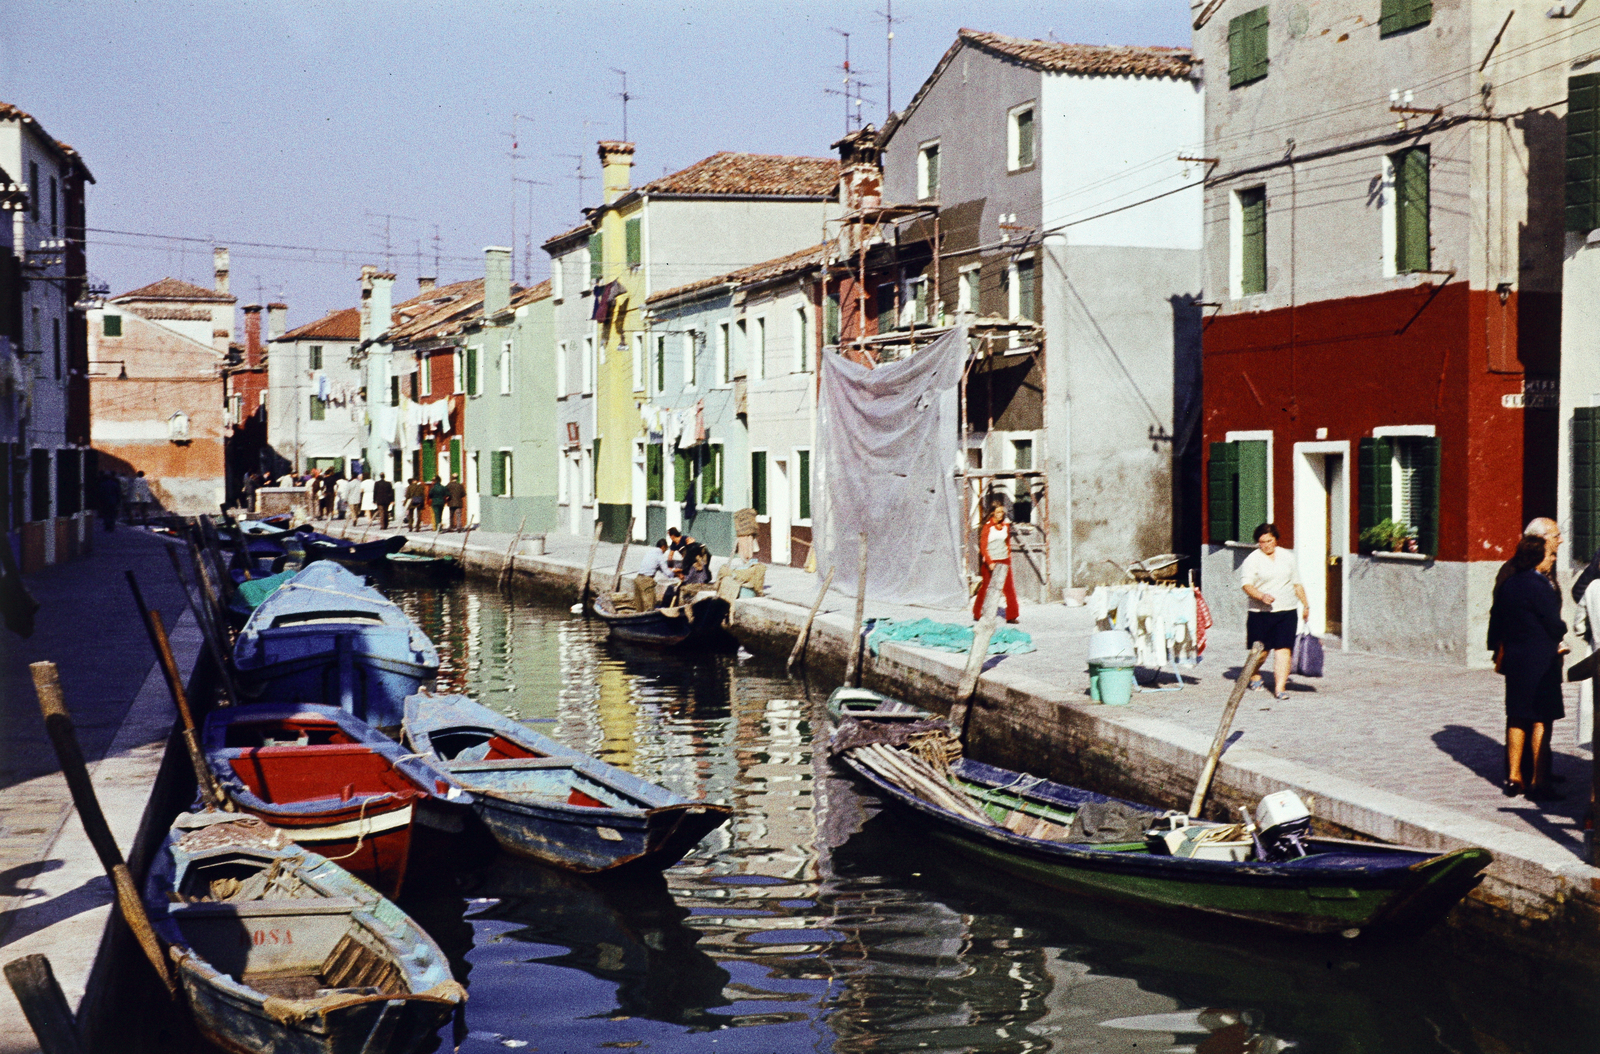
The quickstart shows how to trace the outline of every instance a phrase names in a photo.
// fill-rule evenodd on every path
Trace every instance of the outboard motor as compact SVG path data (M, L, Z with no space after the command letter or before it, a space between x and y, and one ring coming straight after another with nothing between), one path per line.
M1292 791L1285 790L1265 796L1258 805L1256 816L1258 854L1261 859L1274 862L1300 858L1310 854L1305 842L1311 834L1311 820L1309 811L1300 797Z

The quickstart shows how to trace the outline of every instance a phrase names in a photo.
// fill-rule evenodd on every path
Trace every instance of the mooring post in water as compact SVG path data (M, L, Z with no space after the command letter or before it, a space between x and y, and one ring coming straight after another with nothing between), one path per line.
M951 728L964 743L971 701L975 695L983 666L987 658L989 646L998 625L993 602L994 598L1003 594L1010 566L1002 562L992 565L989 587L984 596L988 607L974 629L974 638L948 719Z
M864 619L864 609L868 562L868 537L866 532L859 532L858 579L855 610L851 636L848 645L848 654L845 684L856 688L860 686L862 659L862 647L861 636Z
M624 539L616 568L612 590L614 592L620 591L623 573L627 554L631 543L631 539L636 522L636 517L630 517L629 527Z
M813 623L833 579L836 568L830 567L798 636L786 665L786 673L791 672L797 661L802 661Z
M31 954L11 961L4 966L4 974L24 1014L38 1041L42 1054L84 1054L84 1047L71 1009L55 977L49 960L41 954Z
M1264 645L1259 641L1252 644L1250 653L1227 702L1188 811L1190 818L1199 818L1237 710L1250 681L1260 668L1266 656Z
M583 606L588 604L592 572L603 527L603 522L597 519L594 526L593 537L583 580L580 590L579 605Z
M85 832L112 881L121 913L170 994L176 995L177 985L157 936L151 925L130 872L100 807L76 736L74 723L65 705L57 668L52 662L38 662L30 667L42 716Z
M511 544L508 548L499 577L498 586L502 590L506 588L513 572L515 555L525 529L527 518L526 514L521 520L519 526Z

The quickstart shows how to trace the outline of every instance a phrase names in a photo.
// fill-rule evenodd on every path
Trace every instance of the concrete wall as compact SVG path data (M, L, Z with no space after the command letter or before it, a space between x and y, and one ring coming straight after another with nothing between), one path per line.
M589 455L596 432L593 372L585 390L584 338L598 339L597 324L591 321L592 301L588 251L586 241L557 244L552 250L552 269L562 271L561 297L551 296L550 339L545 357L556 399L555 424L557 454L558 530L586 536L591 531L594 515L592 497L586 500L587 479L591 478ZM569 444L568 425L578 426L578 444Z
M820 243L828 238L825 222L840 215L837 204L829 201L662 198L648 197L640 211L645 264L643 290L644 296L769 260Z

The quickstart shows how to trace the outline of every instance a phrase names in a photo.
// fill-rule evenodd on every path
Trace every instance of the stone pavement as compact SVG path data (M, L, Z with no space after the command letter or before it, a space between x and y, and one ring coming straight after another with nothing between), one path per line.
M1248 694L1237 715L1228 752L1279 759L1392 796L1426 804L1477 824L1492 824L1526 847L1529 835L1548 842L1576 865L1585 849L1579 822L1587 806L1591 754L1588 743L1577 744L1577 688L1568 685L1568 719L1555 725L1555 772L1567 777L1567 800L1545 803L1503 797L1498 786L1503 766L1503 680L1491 671L1342 651L1337 640L1328 640L1324 678L1291 681L1289 701L1279 702L1266 692ZM1088 700L1085 654L1094 627L1088 608L1024 603L1020 628L1032 634L1037 652L992 658L985 669L1048 686L1116 721L1210 740L1245 653L1243 642L1212 637L1203 662L1186 672L1181 692L1136 692L1130 707L1097 707ZM469 540L460 533L416 534L417 550L457 553L465 540L472 554L499 564L512 535L473 531ZM818 577L795 568L768 567L767 596L808 610L815 597ZM966 623L969 611L941 611L877 602L868 597L866 617L921 618ZM585 566L589 540L554 532L547 536L545 563ZM839 590L839 575L818 616L850 620L855 600ZM614 575L621 546L601 543L594 564L598 581ZM1244 601L1235 586L1225 582L1205 592L1211 606ZM928 662L960 667L962 656L922 651ZM631 573L645 553L641 544L630 547L625 573ZM1169 688L1174 679L1166 673L1159 684Z
M122 527L109 534L97 530L91 555L27 576L28 587L42 604L34 635L26 640L0 628L0 962L38 951L49 956L72 1006L81 998L111 905L110 885L81 830L40 717L28 667L33 661L54 661L108 820L126 854L133 839L173 720L172 705L122 572L134 570L147 601L160 611L172 637L181 669L193 668L200 637L172 571L165 541L142 531ZM0 1054L37 1049L8 988L0 985Z

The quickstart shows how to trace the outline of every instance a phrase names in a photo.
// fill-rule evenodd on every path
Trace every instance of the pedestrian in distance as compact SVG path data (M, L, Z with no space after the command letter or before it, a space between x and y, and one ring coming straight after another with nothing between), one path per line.
M353 524L355 519L359 512L360 479L353 475L348 479L341 482L339 492L339 518L348 520Z
M1501 790L1507 797L1522 794L1534 801L1557 800L1562 796L1553 789L1551 774L1551 731L1554 721L1565 716L1561 685L1563 642L1567 629L1560 617L1561 600L1547 578L1556 558L1546 538L1525 534L1512 558L1512 573L1496 588L1490 616L1490 639L1499 644L1499 670L1505 678L1506 742L1506 777Z
M447 501L450 512L450 530L456 530L465 529L465 518L466 490L460 479L459 475L453 475L450 483L446 485Z
M367 472L363 472L361 481L360 494L360 511L366 517L369 527L374 520L377 507L375 496L376 481Z
M412 477L407 483L404 493L406 524L408 530L421 530L422 508L426 501L426 486L417 477Z
M1239 572L1242 588L1248 599L1246 648L1259 641L1273 656L1275 698L1286 701L1296 629L1296 600L1300 609L1300 621L1309 621L1310 610L1293 552L1279 545L1280 532L1274 523L1264 523L1255 528L1254 537L1257 548L1244 559ZM1264 685L1258 671L1247 687L1259 691Z
M429 487L428 498L432 513L434 532L439 532L443 526L443 514L448 498L448 492L440 477L436 475Z
M1011 524L1007 519L1004 503L997 497L992 499L988 517L980 527L978 544L981 579L977 590L973 611L974 620L980 619L993 608L993 599L989 595L989 585L996 566L1003 565L1005 574L1003 594L1007 622L1013 624L1019 622L1020 612L1014 586L1010 544Z
M121 485L113 473L102 471L96 483L96 499L106 532L113 531L121 502L122 494Z
M373 491L375 510L379 518L380 530L387 530L395 497L393 484L388 480L386 475L380 475L374 485Z
M241 484L240 493L242 507L248 512L254 512L255 506L255 495L260 483L260 477L254 471L244 474Z
M320 503L321 517L326 520L332 520L337 502L338 491L341 481L340 475L333 469L329 468L324 473L320 481Z
M138 470L130 483L129 501L130 499L129 520L130 524L137 515L140 525L147 525L150 509L154 499L150 485L143 470Z

